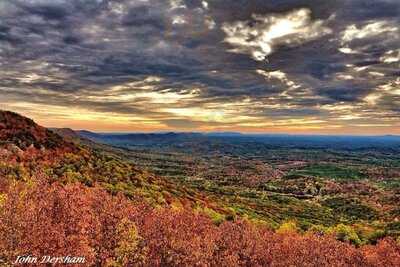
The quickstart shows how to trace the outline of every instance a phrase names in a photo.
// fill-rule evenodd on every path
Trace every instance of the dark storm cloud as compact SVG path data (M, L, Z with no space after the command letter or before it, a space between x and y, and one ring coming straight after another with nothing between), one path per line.
M59 6L50 4L48 5L36 5L38 6L32 5L21 5L22 9L28 13L28 14L37 15L45 19L46 20L62 20L66 18L68 14L68 10L67 10L61 6Z
M348 102L355 102L359 100L367 94L367 90L360 88L355 88L354 86L348 85L349 86L339 87L333 87L319 88L318 91L319 94L327 97L335 101Z
M339 17L344 18L348 22L354 22L356 23L361 21L379 19L385 18L388 19L392 18L399 19L400 6L398 0L353 0L351 1L341 1L341 12L339 13Z
M366 100L371 99L369 109L384 112L400 112L394 107L398 99L386 91L378 92L380 87L393 83L399 77L400 47L400 2L395 0L279 0L274 1L254 0L207 0L169 0L5 0L0 3L0 84L3 101L44 103L62 106L72 105L102 112L112 112L161 118L169 126L182 126L188 119L169 113L168 108L177 108L226 109L226 104L248 101L246 107L228 110L229 114L252 116L258 119L291 116L318 116L323 119L335 116L332 105L353 104L361 110ZM155 97L167 96L167 103L155 105ZM139 85L126 86L126 84L144 82L147 77L159 77L159 81L148 80ZM115 93L111 89L117 86L126 88ZM192 127L203 125L193 119ZM190 97L185 96L192 90L196 90ZM140 92L136 98L131 95ZM327 105L328 110L320 110ZM100 97L110 96L109 100Z

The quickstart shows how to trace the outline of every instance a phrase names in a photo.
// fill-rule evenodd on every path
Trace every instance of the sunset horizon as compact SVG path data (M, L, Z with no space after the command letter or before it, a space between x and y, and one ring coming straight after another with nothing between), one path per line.
M304 125L300 123L285 127L273 126L263 128L249 127L243 127L239 128L234 126L199 127L195 126L183 127L170 127L167 125L161 125L157 122L148 122L144 124L131 123L122 121L118 122L112 114L105 114L93 120L78 120L62 118L49 118L50 112L49 115L40 116L31 115L30 111L16 109L12 109L0 105L0 110L8 110L31 118L36 122L48 128L69 128L73 130L86 130L99 133L146 133L169 132L197 132L201 133L218 132L235 132L245 134L267 134L310 135L353 136L373 136L396 135L400 135L400 128L395 125L383 125L377 128L376 125L351 125L347 126L343 125L332 125L328 127L322 124L310 126L306 124ZM46 110L42 113L44 114L49 111ZM104 121L111 120L107 122Z

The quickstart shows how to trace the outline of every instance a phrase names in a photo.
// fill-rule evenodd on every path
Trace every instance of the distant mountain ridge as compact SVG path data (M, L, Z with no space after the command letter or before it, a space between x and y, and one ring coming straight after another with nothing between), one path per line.
M54 132L59 135L63 137L72 141L72 140L79 139L80 137L80 135L75 131L69 128L48 128L53 132Z
M139 137L143 137L148 136L152 137L159 136L196 136L225 137L263 137L280 138L284 137L293 138L301 138L305 139L316 138L327 138L325 139L334 138L344 139L357 138L363 139L376 138L387 138L400 139L400 135L393 134L381 135L342 135L328 134L324 135L318 134L286 134L264 133L253 133L231 132L181 132L177 131L161 132L96 132L85 130L72 130L81 136L94 137L116 136L120 137L122 136Z
M125 133L127 134L121 133L96 133L84 130L76 131L79 136L95 141L119 141L123 142L130 141L130 142L135 141L158 141L179 140L192 139L196 139L204 137L204 135L197 133L178 133L174 132L160 133Z
M400 136L393 135L367 136L301 135L255 134L248 134L233 132L211 132L207 133L197 132L190 133L180 132L156 133L95 133L88 131L77 131L78 135L96 142L123 147L127 147L131 148L135 146L139 148L144 146L148 147L160 148L160 146L178 148L185 152L202 148L201 150L229 150L235 146L243 146L243 144L253 145L257 143L260 146L272 148L282 147L289 148L312 149L345 149L349 150L366 149L374 149L376 148L400 151Z
M211 136L240 136L245 135L239 132L208 132L203 134L206 134L204 135Z

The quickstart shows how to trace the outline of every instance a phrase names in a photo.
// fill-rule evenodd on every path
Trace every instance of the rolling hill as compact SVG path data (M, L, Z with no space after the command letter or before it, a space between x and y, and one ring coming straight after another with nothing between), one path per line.
M36 124L30 119L21 116L15 113L7 111L0 111L0 141L4 143L8 143L16 145L20 148L24 149L30 146L37 148L49 148L51 149L70 146L69 144L58 135L47 129Z

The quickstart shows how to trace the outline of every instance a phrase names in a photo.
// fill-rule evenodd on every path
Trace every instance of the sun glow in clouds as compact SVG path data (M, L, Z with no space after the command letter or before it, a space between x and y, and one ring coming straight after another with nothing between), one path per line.
M225 42L236 48L230 50L231 52L249 54L257 61L264 61L273 51L276 45L298 45L303 43L320 37L327 34L331 33L330 29L324 26L324 22L320 20L314 21L311 20L311 11L308 9L299 9L283 15L270 15L266 16L258 15L253 15L253 25L248 21L239 21L232 23L225 23L222 28L226 35Z

